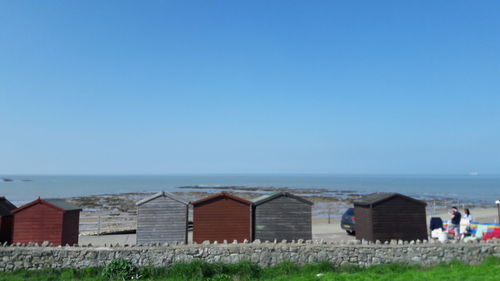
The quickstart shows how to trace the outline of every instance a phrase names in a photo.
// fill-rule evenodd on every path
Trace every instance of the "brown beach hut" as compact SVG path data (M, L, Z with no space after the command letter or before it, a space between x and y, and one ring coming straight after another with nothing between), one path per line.
M17 207L14 205L4 197L2 197L4 196L0 197L0 243L4 243L6 242L10 244L12 240L12 236L13 220L12 211Z
M38 199L13 211L14 216L13 243L25 243L32 242L41 243L47 241L55 245L73 245L78 243L80 209L61 199L42 199Z
M212 242L216 241L221 242L225 240L231 242L235 240L242 242L245 240L252 241L252 202L230 194L223 192L192 202L193 208L193 242L200 243L207 240Z
M356 238L360 240L374 241L379 240L383 242L388 241L393 239L398 240L409 241L418 239L423 240L428 238L427 234L426 219L426 203L422 201L397 193L374 193L362 197L358 200L354 202L354 209L356 220Z
M262 196L252 200L254 203L253 209L254 233L253 238L256 239L273 241L275 238L279 241L284 240L290 241L299 239L308 240L312 239L312 207L313 203L305 199L287 192L278 192Z
M137 222L137 232L136 234L137 244L146 244L172 242L180 242L187 243L188 206L189 202L170 193L164 192L160 192L152 196L144 199L136 203L138 209Z

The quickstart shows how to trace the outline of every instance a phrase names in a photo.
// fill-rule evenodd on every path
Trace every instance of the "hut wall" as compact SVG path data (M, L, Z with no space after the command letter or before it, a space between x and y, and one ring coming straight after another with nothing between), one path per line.
M138 206L137 231L137 243L140 244L162 243L169 242L182 242L187 243L187 232L188 206L182 203L165 196L161 196Z
M4 243L6 242L10 244L12 241L12 236L13 220L13 216L2 216L4 217L0 217L0 243Z
M37 204L22 210L14 214L13 243L25 243L32 242L41 243L47 241L56 245L60 245L61 243L63 218L63 212L54 208L41 204Z
M79 222L80 212L78 211L68 211L64 213L63 222L62 238L61 243L63 245L70 244L68 245L73 245L78 244L79 230Z
M281 196L268 201L254 207L254 216L255 220L254 225L254 239L267 240L272 241L276 239L279 241L285 239L289 241L301 239L308 240L312 239L311 212L311 205L290 197Z
M373 240L388 241L392 239L403 240L407 241L419 239L422 240L427 239L426 214L425 205L419 204L401 197L394 197L373 207Z
M354 210L356 221L355 225L356 239L361 240L374 241L373 230L372 209L367 206L355 206Z
M208 201L203 202L194 206L193 225L193 241L201 244L204 240L223 242L223 240L231 241L236 240L242 243L245 239L250 241L252 240L251 233L251 206L226 197L221 196Z

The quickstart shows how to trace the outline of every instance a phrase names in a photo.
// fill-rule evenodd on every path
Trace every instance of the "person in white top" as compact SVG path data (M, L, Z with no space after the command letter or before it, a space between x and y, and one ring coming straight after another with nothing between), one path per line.
M471 214L469 209L465 209L464 212L464 219L468 220L467 221L467 225L466 223L464 231L464 236L470 236L471 234L471 229L470 224L473 220L473 216Z
M464 212L464 218L467 218L469 221L470 222L474 221L473 220L473 216L471 214L469 209L465 209Z

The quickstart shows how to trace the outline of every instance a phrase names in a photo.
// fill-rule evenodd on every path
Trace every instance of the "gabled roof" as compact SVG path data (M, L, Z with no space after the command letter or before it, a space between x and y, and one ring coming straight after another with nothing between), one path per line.
M253 205L253 202L250 201L234 195L225 192L221 192L210 196L206 197L191 203L193 206L221 197L225 197L242 203L248 205Z
M265 194L251 200L252 201L255 203L268 198L272 196L280 193L278 190L277 192L273 192L268 194Z
M174 200L186 205L190 204L189 203L189 201L184 200L184 199L173 194L168 192L162 192L164 191L160 192L159 192L149 197L143 199L137 202L136 205L138 206L160 197L167 197Z
M288 192L276 192L264 195L263 195L252 200L256 206L279 197L289 197L310 205L313 205L314 203L303 198L295 195Z
M12 211L12 213L16 213L20 211L28 208L37 204L43 204L56 209L63 211L81 211L81 208L79 208L67 202L63 199L42 199L40 198L36 200L26 204Z
M63 199L45 199L43 200L62 209L66 211L78 210L82 210L81 209L76 206L68 202Z
M392 198L395 197L401 197L419 204L426 205L428 204L423 201L419 200L418 200L408 196L398 193L393 193L379 192L366 195L357 200L354 201L354 204L357 205L365 206L370 205L375 205L382 202Z
M16 206L14 205L4 197L0 197L0 216L7 216L11 215L13 210L16 209Z

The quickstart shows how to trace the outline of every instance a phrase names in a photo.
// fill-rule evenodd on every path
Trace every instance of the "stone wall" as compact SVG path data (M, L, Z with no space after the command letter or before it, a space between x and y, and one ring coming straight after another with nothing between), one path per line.
M0 246L0 271L9 271L19 269L64 268L70 267L79 268L95 266L104 266L116 258L123 258L131 261L138 266L168 266L178 262L186 262L197 260L212 262L236 263L244 260L249 260L262 266L269 266L285 261L290 261L301 264L328 261L338 266L349 264L364 266L389 263L419 264L425 266L435 265L442 262L457 260L470 264L477 264L483 261L487 256L500 256L500 241L495 240L486 242L462 243L416 242L406 243L394 241L388 244L370 243L355 241L328 243L317 241L309 241L300 243L261 243L257 241L250 244L210 244L145 246L73 247L59 247L31 245Z

